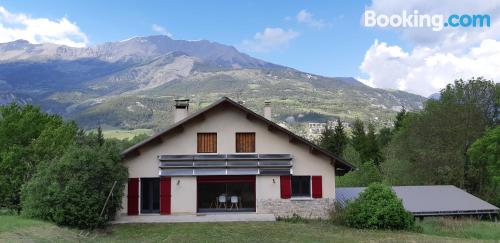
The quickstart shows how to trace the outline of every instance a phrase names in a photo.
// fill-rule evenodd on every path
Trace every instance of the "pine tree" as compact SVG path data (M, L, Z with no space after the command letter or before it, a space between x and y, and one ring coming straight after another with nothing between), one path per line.
M357 151L361 154L365 145L366 136L363 122L358 118L353 122L352 137L352 142L351 140L352 145L355 149Z
M380 129L378 134L377 137L377 141L379 145L381 148L386 146L391 141L393 134L393 130L388 127L385 127Z
M332 129L330 126L326 125L325 129L322 133L319 140L320 146L340 158L347 143L347 136L344 129L342 122L338 119L337 121L337 125Z
M333 137L334 149L332 153L340 157L343 153L344 149L348 142L348 139L346 134L341 120L337 118L337 124L334 129Z
M379 166L382 161L382 157L379 145L377 141L377 137L375 133L375 127L372 123L368 123L368 132L366 136L365 142L365 146L362 153L361 152L362 158L363 156L366 161L372 161L375 165Z
M319 140L319 146L333 153L334 149L335 151L334 146L335 146L333 142L334 130L327 124L325 127L325 128L321 134Z
M105 140L104 136L103 135L101 126L99 125L97 129L97 143L100 147L101 146L104 144Z
M397 132L403 125L403 121L407 114L405 107L403 106L401 110L397 113L396 117L396 121L394 121L394 131Z

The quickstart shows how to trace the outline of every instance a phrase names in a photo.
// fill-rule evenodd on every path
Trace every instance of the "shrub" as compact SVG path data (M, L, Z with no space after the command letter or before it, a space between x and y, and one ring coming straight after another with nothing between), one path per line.
M120 209L124 186L127 176L126 170L120 162L119 152L116 145L107 142L102 146L94 146L82 144L70 146L61 158L49 163L41 165L37 172L31 180L22 187L21 200L23 209L22 213L26 216L54 222L59 225L90 229L104 226L116 213ZM113 195L109 200L102 216L101 211L115 181L118 181L113 191Z
M390 187L379 183L373 183L365 189L365 191L361 192L358 198L352 202L349 202L346 211L346 224L352 227L358 228L375 229L397 229L401 230L406 229L412 229L414 225L414 220L412 214L406 211L403 206L402 202L395 194Z

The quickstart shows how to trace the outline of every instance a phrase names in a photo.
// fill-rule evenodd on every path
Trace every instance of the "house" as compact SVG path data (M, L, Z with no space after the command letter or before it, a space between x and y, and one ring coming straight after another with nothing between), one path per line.
M122 214L134 215L157 214L161 215L178 214L191 214L217 212L240 212L271 213L277 216L290 216L297 214L304 217L323 218L327 216L335 198L335 176L344 174L353 168L350 164L271 121L271 105L267 102L264 109L264 117L225 97L202 109L188 116L189 100L176 100L175 109L175 123L171 127L124 151L124 165L128 168L129 178L122 204Z
M458 216L497 217L499 213L499 208L468 193L452 185L428 185L424 186L393 186L392 189L401 200L406 210L410 212L416 217L422 218L425 217L450 216ZM362 191L364 191L365 187L346 187L344 188L337 188L336 193L336 199L341 205L346 206L348 201L356 199Z

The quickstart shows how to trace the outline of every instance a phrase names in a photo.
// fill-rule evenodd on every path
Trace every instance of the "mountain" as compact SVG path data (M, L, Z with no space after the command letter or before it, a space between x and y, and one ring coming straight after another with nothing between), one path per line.
M441 93L437 92L439 93L434 93L428 96L428 100L429 99L439 100L441 96Z
M348 121L358 117L381 123L393 118L402 105L409 109L420 109L425 98L410 93L371 88L351 77L330 78L303 72L294 69L260 60L240 52L234 47L204 40L196 41L174 40L166 36L139 37L83 48L76 48L53 44L34 44L21 40L0 44L0 104L14 102L39 104L46 111L58 113L67 118L76 120L83 127L92 128L99 124L120 128L161 128L167 126L172 120L170 108L175 97L190 97L193 109L202 107L223 96L229 96L244 102L259 113L265 100L272 100L276 119L286 121L292 125L296 121L322 121L339 117Z

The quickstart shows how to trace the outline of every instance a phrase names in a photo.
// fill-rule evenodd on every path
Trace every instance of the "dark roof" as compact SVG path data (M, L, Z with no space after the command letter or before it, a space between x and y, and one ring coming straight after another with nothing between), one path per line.
M182 127L182 125L221 105L228 104L241 110L252 117L265 123L275 130L283 132L290 136L291 140L297 141L307 145L311 148L312 151L318 152L332 159L334 162L339 175L341 175L351 170L355 167L326 150L316 145L303 137L299 136L258 114L227 97L224 97L202 109L188 116L182 120L144 140L127 149L122 152L122 155L128 156L134 153L141 147L156 140L162 136L170 132Z
M417 216L459 215L474 214L499 213L499 208L456 187L451 185L431 185L429 186L393 186L392 188L398 197L401 199L406 210ZM348 187L344 188L336 188L336 198L341 204L345 206L347 201L356 199L360 193L366 188L364 187Z

